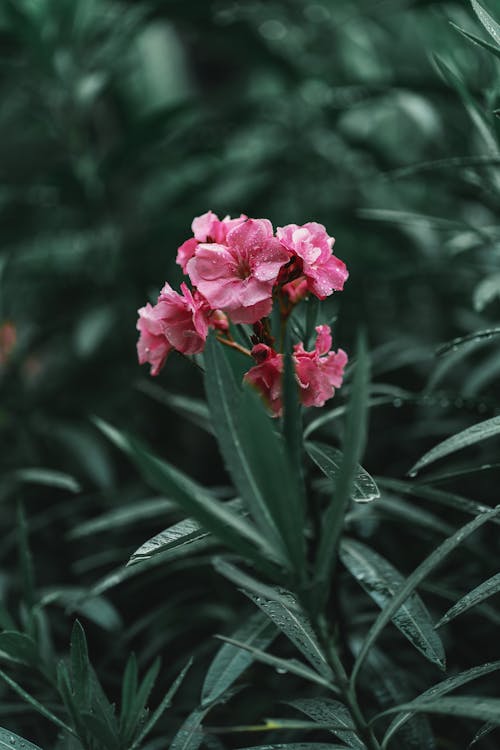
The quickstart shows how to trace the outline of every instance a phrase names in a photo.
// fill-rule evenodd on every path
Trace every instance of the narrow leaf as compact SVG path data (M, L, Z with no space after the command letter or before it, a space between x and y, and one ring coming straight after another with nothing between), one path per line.
M254 746L243 748L240 750L345 750L345 745L341 745L318 742L300 742L296 743L286 743L270 744Z
M66 724L58 717L45 707L35 698L28 693L16 682L1 670L0 671L0 678L4 680L11 689L15 692L25 701L32 706L35 710L57 726L70 734L75 734L72 728Z
M305 555L304 526L304 506L299 474L292 468L283 438L274 428L274 424L268 415L260 397L250 386L245 386L240 406L242 423L241 439L251 471L265 501L286 551L285 555L297 579L304 583L307 569Z
M422 468L446 456L494 436L500 433L500 417L494 417L476 424L448 438L440 443L425 454L412 468L409 472L410 476L415 475Z
M0 634L0 650L10 658L29 666L34 666L38 665L39 661L37 645L31 637L21 632L6 630Z
M500 48L500 26L480 4L475 0L470 0L474 11L485 29L491 36Z
M324 698L307 698L291 701L290 705L308 716L319 724L329 729L347 745L355 750L365 750L365 745L357 736L352 717L347 707L338 701Z
M136 750L147 736L153 729L165 711L171 704L172 700L183 681L187 672L190 668L192 664L192 660L190 660L187 665L183 668L181 672L174 681L157 708L155 710L134 742L129 750Z
M457 547L476 530L500 513L500 505L483 513L459 529L434 550L408 577L405 582L381 612L369 632L357 657L351 676L352 685L354 684L360 669L370 649L394 614L427 576Z
M244 593L251 592L258 596L262 596L268 599L281 601L281 597L277 589L262 582L220 557L214 558L214 567L218 572L236 585L241 588Z
M346 509L353 487L358 464L363 453L367 428L366 421L369 378L369 363L364 340L360 337L358 347L358 357L346 422L346 433L343 449L343 458L335 489L325 515L316 564L316 579L319 595L325 599L329 594L330 584L335 564L339 539L343 529Z
M209 494L199 485L168 463L149 453L139 444L100 420L94 420L101 430L136 463L146 479L161 492L173 497L180 506L206 529L239 554L243 554L264 566L263 556L274 557L275 553L256 528L230 508Z
M17 470L13 475L14 479L20 482L26 483L43 485L60 489L64 489L73 493L77 493L81 491L81 487L75 478L65 473L57 471L40 468L31 467Z
M335 483L337 482L343 458L343 455L341 451L325 444L318 442L307 442L306 449L309 455L328 478ZM359 503L365 503L370 502L380 497L380 492L375 481L364 468L358 465L354 479L351 495L352 500Z
M208 533L202 530L198 522L192 519L186 519L175 524L156 535L145 542L132 554L128 564L133 564L150 558L167 550L186 545L195 542L208 536Z
M336 691L336 687L316 672L312 670L304 664L294 659L283 659L270 654L246 644L233 639L217 635L216 637L225 642L249 652L257 660L274 667L279 674L292 673L310 682L324 686Z
M485 49L500 59L500 47L495 46L472 33L462 28L454 22L450 22L452 26L464 36L475 44Z
M446 612L436 626L438 628L454 619L454 618L487 599L500 591L500 573L498 573L488 579L476 587L463 597Z
M198 750L204 738L203 732L201 728L201 723L212 706L207 707L194 710L186 719L178 731L170 745L170 750Z
M475 516L484 512L491 510L491 506L484 505L456 494L440 490L417 483L384 478L376 478L381 487L386 488L405 495L416 496L434 503L441 506L450 507L468 514ZM495 524L500 524L500 518L492 517L491 522Z
M400 705L385 711L375 717L372 722L390 714L409 711L413 713L428 713L454 716L490 721L496 725L500 725L500 699L495 698L472 696L456 696L456 697L432 699L419 701L420 699Z
M438 683L427 690L423 693L414 701L421 700L425 701L431 698L437 698L442 696L463 685L500 669L500 661L496 661L472 668ZM382 743L382 750L385 750L394 734L413 716L412 711L401 715L394 719L388 728L384 736Z
M271 544L279 549L281 545L281 538L265 498L257 482L248 458L243 439L241 422L239 415L242 393L236 382L222 346L214 336L210 336L205 350L206 369L205 374L205 384L209 406L219 446L230 474L240 495L244 501L258 526Z
M405 582L404 577L383 557L363 544L351 539L344 539L340 548L340 555L343 563L370 597L383 609ZM425 657L444 670L445 664L445 654L441 639L437 638L433 623L423 602L417 594L413 593L393 615L391 619L394 624L403 634Z
M209 667L202 687L201 698L202 706L209 704L224 694L250 665L253 661L252 654L228 643L221 646ZM270 623L267 617L260 612L256 612L231 634L233 639L265 651L277 635L276 627Z
M322 650L309 620L296 599L290 592L278 590L279 599L268 600L260 596L249 595L252 600L287 637L316 670L330 682L333 678L332 671Z
M84 709L89 705L91 693L90 668L87 644L85 634L80 622L77 619L74 624L71 636L70 648L71 670L74 695L79 708Z
M40 747L4 728L0 728L0 750L17 750L17 748L21 748L23 750L41 750Z

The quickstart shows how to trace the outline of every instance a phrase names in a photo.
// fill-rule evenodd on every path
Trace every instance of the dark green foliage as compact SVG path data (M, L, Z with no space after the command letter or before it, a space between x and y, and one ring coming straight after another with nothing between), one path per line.
M499 513L498 508L500 249L500 2L450 0L295 0L179 3L172 0L0 0L0 226L0 438L2 461L0 496L0 747L30 750L188 750L353 748L375 750L498 748ZM166 278L177 287L176 247L188 237L191 219L206 211L269 217L275 226L320 220L336 238L335 250L351 271L345 291L321 302L312 297L290 318L284 340L287 353L299 337L311 348L318 323L332 323L335 343L351 357L344 386L321 411L300 408L289 356L285 358L284 419L271 421L256 395L240 384L248 362L212 339L195 363L173 354L156 382L135 363L136 309L155 296ZM239 325L234 338L249 346L248 333Z

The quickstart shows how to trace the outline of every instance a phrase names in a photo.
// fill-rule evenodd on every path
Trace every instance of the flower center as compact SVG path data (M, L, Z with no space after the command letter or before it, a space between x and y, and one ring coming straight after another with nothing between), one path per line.
M250 265L249 260L245 258L241 258L239 261L236 272L238 277L243 280L247 278L251 275L252 271Z

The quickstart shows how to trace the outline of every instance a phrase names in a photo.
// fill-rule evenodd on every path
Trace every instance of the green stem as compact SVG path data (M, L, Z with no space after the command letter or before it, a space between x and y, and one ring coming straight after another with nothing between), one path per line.
M366 746L367 750L380 750L380 745L372 729L363 714L358 701L355 690L350 681L346 671L338 654L333 643L333 637L324 618L322 618L316 622L316 630L320 638L326 656L329 664L335 676L341 695L350 711L357 734Z

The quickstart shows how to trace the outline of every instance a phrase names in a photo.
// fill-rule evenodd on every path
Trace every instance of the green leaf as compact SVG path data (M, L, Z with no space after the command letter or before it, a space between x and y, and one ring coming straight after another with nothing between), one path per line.
M162 518L175 507L172 501L162 498L154 498L135 501L128 505L122 506L98 517L82 523L72 529L68 536L69 539L74 539L105 532L110 530L114 531L120 528L132 525L142 520L159 517Z
M471 0L471 2L473 9L483 26L500 48L500 26L476 0Z
M91 695L91 679L89 659L86 638L83 628L78 620L76 620L72 630L70 645L70 652L71 670L73 690L76 704L79 710L83 710L90 705Z
M96 420L97 425L106 435L134 461L146 479L161 492L171 496L189 515L194 517L203 527L239 554L245 555L267 569L265 557L274 557L274 551L254 526L237 514L231 508L217 500L199 485L168 463L147 452L140 444L100 420Z
M37 666L39 662L38 651L36 642L29 636L20 632L7 630L0 634L0 650L10 658L29 666Z
M500 573L494 575L476 587L464 596L457 602L445 613L435 627L438 628L454 619L454 618L467 611L471 608L482 602L500 591Z
M240 495L259 528L270 544L282 554L282 540L269 506L255 475L254 468L250 465L245 437L247 433L242 424L244 416L240 414L243 393L236 382L222 346L214 336L209 336L205 352L205 386L211 415L219 446L227 468Z
M196 709L188 716L175 736L170 746L170 750L198 750L204 738L203 732L201 728L201 723L212 706Z
M108 699L94 670L90 667L90 671L92 702L92 714L98 723L102 728L100 731L105 732L108 738L106 746L106 750L109 744L110 750L119 744L119 726L114 709L114 704L111 704Z
M305 554L304 523L304 510L302 490L299 475L292 468L285 444L280 434L274 430L273 421L266 412L261 397L249 386L245 386L240 406L242 423L242 441L249 465L268 507L276 527L279 531L286 551L286 555L297 579L302 582L306 581L307 569Z
M319 742L300 742L298 743L285 743L261 745L243 748L240 750L345 750L345 745L341 745Z
M0 750L17 750L17 748L21 748L23 750L41 750L40 747L4 728L0 728Z
M484 737L489 734L496 729L497 725L494 722L488 721L480 727L480 728L476 733L474 737L470 743L468 747L470 748L474 745Z
M77 493L81 491L81 485L71 476L62 472L40 468L31 467L18 470L13 474L13 478L19 482L43 485L60 489L64 489L73 493Z
M394 614L415 590L422 581L456 548L475 531L500 513L500 505L490 510L484 512L458 530L441 544L410 574L394 596L381 612L370 630L356 659L350 681L354 684L360 669L370 649Z
M122 681L119 723L120 736L127 745L130 739L125 730L128 719L132 714L138 689L138 673L137 660L134 653L131 653L127 661Z
M243 591L252 593L273 600L281 601L281 596L276 588L264 583L219 556L214 559L214 567L216 571L231 581Z
M27 522L23 506L20 500L17 506L17 522L19 560L22 582L22 590L25 604L32 610L35 604L36 599L35 590L35 579L33 562L29 543Z
M445 536L447 536L453 533L453 527L443 521L436 515L428 511L423 509L414 503L412 504L408 503L406 499L401 499L384 493L378 500L375 506L357 508L350 512L347 517L348 521L358 521L363 522L364 518L379 517L386 517L401 520L405 523L406 527L409 532L416 532L422 528L434 531Z
M283 431L290 470L293 471L295 482L300 498L300 519L302 523L305 515L305 492L303 472L304 461L303 456L304 447L303 442L302 409L299 400L298 387L292 355L292 349L289 331L287 327L284 342L283 403Z
M340 556L343 563L369 596L383 609L405 582L404 577L387 561L380 555L365 545L352 539L344 539L340 547ZM414 592L392 616L392 622L415 647L427 658L441 668L445 669L445 652L440 638L436 638L434 626L426 607L420 597Z
M372 722L390 714L403 712L420 713L429 713L441 715L446 715L490 721L496 725L500 725L500 699L495 698L472 696L455 696L457 697L423 700L418 699L387 710L377 715Z
M454 352L463 345L479 341L488 341L499 335L500 335L500 327L481 330L461 337L456 338L451 341L440 346L436 351L436 355L439 356L443 355L451 351Z
M335 565L339 540L343 529L346 510L353 488L358 466L364 449L367 429L366 421L369 379L369 362L364 339L360 337L358 345L358 356L346 421L346 431L343 449L343 457L334 492L324 517L323 526L316 563L315 579L318 586L318 595L325 599L329 596L330 583Z
M342 464L343 456L341 451L325 444L318 442L307 442L305 447L309 455L327 477L335 483L337 482ZM363 467L358 465L356 471L351 494L351 499L356 502L361 503L365 503L370 502L380 497L380 492L374 480Z
M484 40L472 33L467 31L452 21L451 20L451 25L464 36L471 41L477 45L485 49L500 59L500 48L497 47Z
M16 682L1 670L0 671L0 678L4 680L11 689L15 692L35 710L57 726L70 734L75 734L72 728L49 710L42 705L39 701L28 693Z
M214 434L210 413L209 409L205 401L180 394L170 393L159 386L149 381L143 381L138 384L138 389L158 402L168 406L182 417L186 418L194 424L210 434Z
M457 91L471 119L482 139L489 153L494 157L498 157L499 153L498 146L491 122L488 119L484 111L478 104L472 96L466 85L462 74L453 69L449 63L444 60L435 53L432 57L434 63L439 73L446 82Z
M365 750L365 745L357 736L352 717L346 706L339 702L331 699L323 698L307 698L291 701L290 705L308 716L317 723L327 728L332 727L331 731L337 736L347 745L355 750ZM339 725L344 728L339 730Z
M150 558L167 550L177 547L187 545L209 536L207 532L203 531L198 523L192 519L188 518L175 524L156 535L141 545L132 555L127 564L130 565Z
M122 711L120 715L119 727L120 731L120 736L126 741L131 741L134 736L144 714L149 697L157 679L161 664L160 659L156 658L143 679L138 688L136 693L133 697L132 705L129 711L126 715Z
M375 646L368 654L360 683L360 690L368 692L383 709L392 707L400 702L411 700L413 691L409 678L408 669L402 669L384 652ZM401 749L412 748L420 750L435 750L434 733L427 718L423 716L415 716L403 726L400 739ZM350 641L355 654L359 651L360 640L355 635Z
M257 660L274 667L278 673L282 674L291 673L315 684L319 684L332 690L337 691L336 687L330 682L301 662L294 659L283 659L267 653L248 644L226 637L217 634L216 637L225 642L249 652Z
M304 577L306 568L303 532L303 502L300 487L290 462L281 436L277 434L260 398L249 386L241 390L236 383L222 346L212 337L208 343L206 354L206 384L208 400L217 432L218 441L229 471L245 505L282 562L295 570L297 576Z
M155 710L134 742L129 750L136 750L147 736L153 729L165 711L171 704L172 700L183 681L187 672L190 668L192 664L192 659L190 659L186 666L182 670L173 683L163 698L159 705Z
M494 436L500 433L500 417L494 417L478 423L448 438L440 443L425 454L412 468L409 473L413 477L422 468L446 456Z
M323 652L309 620L292 593L282 590L277 590L278 599L269 600L261 596L249 595L252 600L287 637L318 672L330 682L333 678L332 671Z
M440 697L463 685L500 669L500 661L496 661L472 668L444 680L431 687L414 700L424 700ZM382 750L386 749L393 735L414 715L411 711L395 718L388 728L384 736L382 743Z
M202 687L201 696L202 707L209 704L224 694L250 665L254 660L250 653L225 642L221 647L209 667ZM256 612L234 631L231 638L255 647L264 651L272 642L276 636L276 628L261 612Z
M484 505L468 499L454 493L447 492L430 487L417 483L377 477L377 481L380 486L405 495L416 496L445 507L450 507L468 514L475 516L481 513L491 510L491 506ZM495 524L500 524L500 519L493 517L490 521Z

